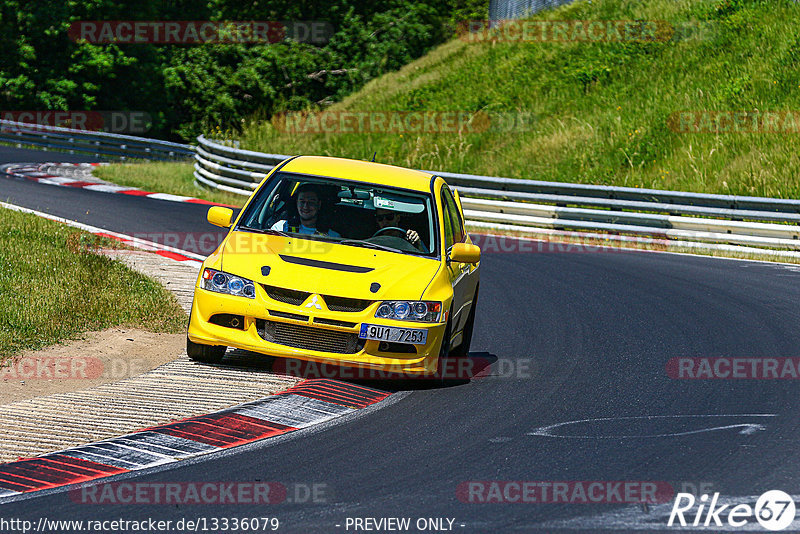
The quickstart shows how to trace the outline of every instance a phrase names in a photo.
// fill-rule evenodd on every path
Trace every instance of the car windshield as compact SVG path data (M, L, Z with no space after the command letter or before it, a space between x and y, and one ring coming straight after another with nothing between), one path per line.
M278 172L258 192L241 217L236 230L284 234L302 238L337 242L349 246L377 249L406 254L432 256L436 254L438 241L430 194L366 183L314 176Z

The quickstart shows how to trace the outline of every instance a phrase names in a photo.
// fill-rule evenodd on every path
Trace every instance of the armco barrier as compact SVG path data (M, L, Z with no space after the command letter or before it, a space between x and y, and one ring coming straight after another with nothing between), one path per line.
M800 200L706 194L686 192L515 179L433 171L459 191L467 222L484 231L495 229L523 234L539 234L556 230L644 236L696 244L693 248L731 250L731 245L741 246L743 251L789 249L780 256L800 256L800 220ZM273 167L290 156L243 150L200 136L195 157L195 178L200 184L248 196Z
M544 231L572 231L644 236L701 244L706 248L735 245L749 249L788 250L800 256L800 214L800 200L738 196L516 179L434 171L459 191L468 222L485 230L493 228L523 234L540 234ZM0 120L0 141L109 157L164 160L195 158L194 177L199 184L242 195L249 195L273 167L290 156L245 150L199 136L198 147L146 138Z
M31 146L91 155L97 157L108 157L120 159L137 159L160 160L188 159L194 156L194 148L190 145L133 136L26 123L4 120L0 120L0 142L12 143L18 146Z

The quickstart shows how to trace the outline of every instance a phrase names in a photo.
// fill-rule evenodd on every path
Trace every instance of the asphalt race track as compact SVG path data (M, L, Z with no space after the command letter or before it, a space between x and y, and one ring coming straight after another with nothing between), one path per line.
M6 176L0 186L0 201L17 205L128 235L140 235L144 239L149 234L154 234L157 241L161 243L167 233L176 233L181 245L189 245L184 249L193 252L203 252L192 247L192 239L184 239L187 235L198 236L208 232L218 234L220 229L208 223L205 217L209 206L144 198L128 195L112 195L102 192L44 185L20 178L10 179ZM92 158L85 156L11 148L0 145L0 163L67 162L94 162Z
M278 517L281 532L356 532L351 519L396 517L453 519L452 530L459 532L527 532L531 531L666 530L672 497L663 505L569 502L473 502L488 493L464 493L469 482L504 481L648 481L669 485L676 492L695 487L744 504L771 488L800 494L800 461L794 460L800 438L800 381L775 379L681 380L669 377L666 364L672 357L800 358L800 267L669 254L594 250L590 252L486 252L482 262L481 293L471 357L493 361L491 375L444 387L394 382L385 386L409 392L355 417L222 453L125 476L124 481L146 483L264 481L281 482L288 490L287 501L265 505L229 504L222 505L86 504L64 489L38 493L0 505L0 516L38 521L42 517L70 520ZM44 185L0 177L0 200L116 231L206 231L206 207ZM1 162L82 161L81 157L2 148ZM306 498L305 488L318 487L317 499Z

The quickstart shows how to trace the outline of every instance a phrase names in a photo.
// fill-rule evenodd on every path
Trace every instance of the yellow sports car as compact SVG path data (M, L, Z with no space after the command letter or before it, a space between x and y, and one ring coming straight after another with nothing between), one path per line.
M446 357L468 355L478 294L480 250L465 232L460 200L441 177L425 172L374 163L336 158L302 156L288 159L272 170L248 201L234 223L232 209L212 206L207 215L210 223L231 229L219 247L204 261L197 280L188 331L187 352L192 359L204 362L220 362L229 346L273 356L412 375L436 375Z

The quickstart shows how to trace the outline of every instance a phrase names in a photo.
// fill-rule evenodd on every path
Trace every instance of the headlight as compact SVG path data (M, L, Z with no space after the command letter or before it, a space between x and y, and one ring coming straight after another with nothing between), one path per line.
M240 277L208 268L206 268L203 273L201 284L202 288L210 291L246 297L251 299L255 298L255 289L254 282L245 278Z
M379 318L423 322L438 322L440 318L442 302L418 301L387 301L381 303L376 310L375 317Z

